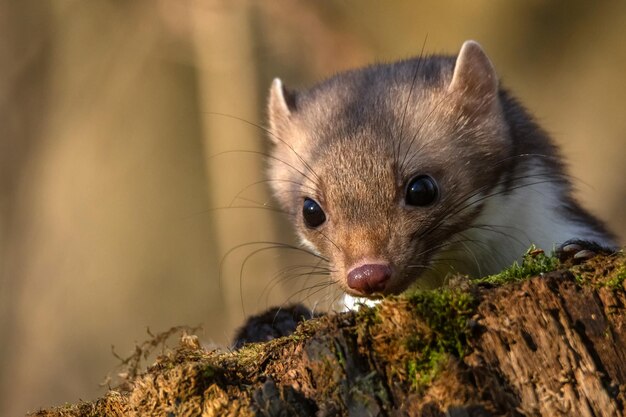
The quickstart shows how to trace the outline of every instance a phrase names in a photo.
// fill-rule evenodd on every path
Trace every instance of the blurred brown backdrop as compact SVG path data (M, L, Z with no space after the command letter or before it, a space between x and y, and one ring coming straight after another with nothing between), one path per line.
M109 351L131 352L134 342L146 339L146 326L157 332L178 324L204 325L204 341L225 344L245 315L288 300L322 301L326 296L302 291L303 280L279 280L281 269L306 262L287 250L263 251L250 258L241 274L245 258L268 244L243 246L225 258L227 250L251 242L294 242L286 222L272 211L252 208L270 201L263 183L249 186L262 178L264 139L262 130L264 97L272 77L279 75L290 86L303 86L340 70L373 62L417 55L427 35L426 51L455 53L466 38L479 40L491 56L504 81L561 143L580 191L578 196L622 237L626 236L626 179L621 168L626 150L626 117L622 114L626 97L626 3L570 1L398 1L394 2L343 0L321 2L286 0L259 1L231 0L80 1L0 0L0 416L19 415L38 407L92 398L104 391L97 385L118 362ZM230 204L249 208L225 209Z

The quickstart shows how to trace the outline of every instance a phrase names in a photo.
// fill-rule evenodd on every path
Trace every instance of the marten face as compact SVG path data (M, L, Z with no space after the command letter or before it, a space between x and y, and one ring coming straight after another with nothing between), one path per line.
M491 64L478 44L468 41L457 58L443 57L421 58L388 65L381 65L337 75L305 92L293 93L286 90L278 79L272 86L269 108L272 137L274 145L269 163L269 175L276 198L289 214L304 244L328 260L333 279L349 294L368 297L399 293L433 269L451 246L464 240L463 233L481 210L480 198L498 184L503 168L502 163L510 153L512 147L498 98L498 83Z

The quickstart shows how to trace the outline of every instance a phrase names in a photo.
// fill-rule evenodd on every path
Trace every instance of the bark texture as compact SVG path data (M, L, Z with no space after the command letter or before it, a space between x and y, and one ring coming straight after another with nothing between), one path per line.
M416 416L624 416L626 407L626 300L624 255L598 256L580 265L560 265L559 270L538 277L501 284L468 284L459 288L420 293L386 300L376 307L307 321L291 336L245 347L235 352L206 351L200 347L196 337L185 335L177 349L161 356L147 371L130 378L126 385L98 400L34 413L43 416Z

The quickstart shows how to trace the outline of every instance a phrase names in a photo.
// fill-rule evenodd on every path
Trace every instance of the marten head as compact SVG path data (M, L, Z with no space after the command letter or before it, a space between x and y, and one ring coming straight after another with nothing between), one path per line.
M466 41L457 57L439 56L421 57L390 64L381 64L339 74L305 91L293 91L286 88L278 78L273 81L269 98L269 120L273 147L269 161L269 179L277 200L290 215L303 243L329 261L333 279L349 294L370 297L401 292L423 275L454 241L461 240L463 232L481 210L480 198L498 183L502 169L501 161L510 154L512 145L500 103L498 79L492 64L478 43Z

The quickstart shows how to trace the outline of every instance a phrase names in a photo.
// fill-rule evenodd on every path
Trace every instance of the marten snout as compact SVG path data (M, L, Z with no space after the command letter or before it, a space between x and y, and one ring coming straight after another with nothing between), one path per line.
M392 275L392 270L390 266L386 264L366 264L354 268L350 270L347 276L347 283L350 288L364 295L371 295L375 293L383 293L387 283Z

